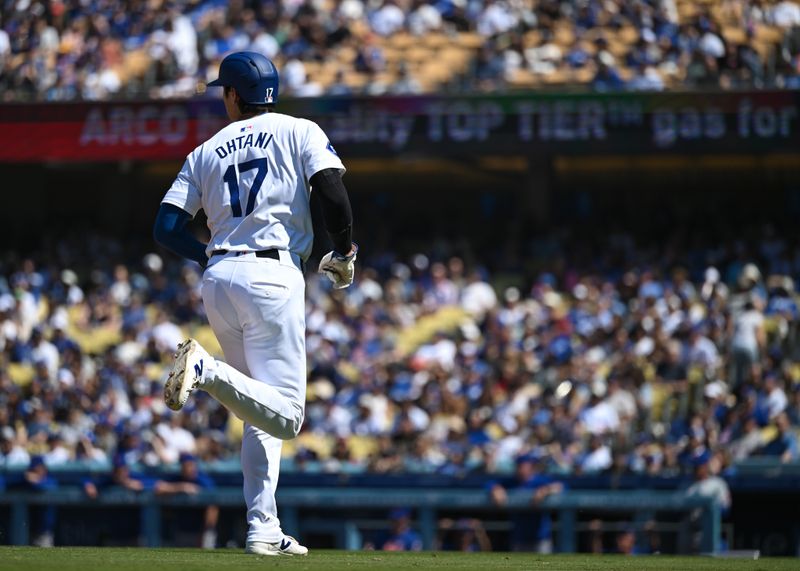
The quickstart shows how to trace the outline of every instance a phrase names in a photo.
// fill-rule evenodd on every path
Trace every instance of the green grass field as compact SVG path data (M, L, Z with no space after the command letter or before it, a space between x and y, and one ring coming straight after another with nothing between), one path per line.
M733 570L770 571L797 570L800 562L796 559L767 559L751 560L702 557L633 557L570 555L545 556L503 553L479 553L475 554L431 552L412 553L356 552L314 550L308 557L261 557L246 555L238 550L222 550L208 551L184 549L92 548L58 548L48 549L21 547L0 547L0 570L29 571L55 570L60 571L159 571L163 569L186 571L217 571L273 568L333 571L367 569L379 570L420 569L446 569L491 571L496 569L523 570L540 569L550 571L634 570L638 571L661 570L668 571L695 570L722 571Z

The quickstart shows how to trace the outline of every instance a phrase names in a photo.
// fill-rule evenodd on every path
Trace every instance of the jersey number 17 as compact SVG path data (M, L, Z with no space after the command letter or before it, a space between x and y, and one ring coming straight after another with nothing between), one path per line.
M246 205L245 216L251 214L254 210L256 198L267 173L268 167L268 163L266 158L260 158L244 162L237 165L230 165L225 172L223 176L223 181L227 184L230 195L230 201L233 217L236 218L242 217L242 211L240 199L240 193L237 174L249 171L253 169L257 169L257 173L249 191Z

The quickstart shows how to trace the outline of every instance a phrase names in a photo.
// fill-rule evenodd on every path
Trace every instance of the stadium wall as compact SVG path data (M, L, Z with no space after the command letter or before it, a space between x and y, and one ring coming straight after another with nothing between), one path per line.
M287 99L280 107L284 112L313 119L323 125L348 166L347 183L356 209L385 216L359 217L361 230L373 238L401 219L409 248L428 243L432 228L450 238L467 235L478 244L492 239L498 225L537 230L578 222L582 229L596 224L625 226L636 232L658 232L679 222L685 224L718 212L734 225L743 217L759 217L778 224L790 224L800 213L800 94L789 91L711 93L519 94L499 96ZM0 105L0 174L3 178L7 208L0 212L0 232L8 242L32 245L40 235L81 227L146 241L157 205L188 151L224 124L221 102L200 98L183 101ZM368 220L383 219L386 223L370 229ZM461 209L458 217L449 216L455 203ZM754 202L753 188L761 191Z
M733 509L726 515L713 505L699 504L684 494L690 478L604 475L562 477L569 490L562 496L550 498L539 507L555 514L555 544L560 552L586 551L593 524L601 521L603 532L613 538L618 531L634 526L640 542L657 533L663 553L690 553L726 550L758 550L764 555L800 556L800 530L794 508L800 501L800 479L797 466L755 463L738 465L736 472L725 476L732 490ZM486 476L447 477L438 475L358 474L326 474L289 471L282 475L281 516L290 531L314 537L315 546L356 549L377 530L386 529L386 512L400 506L414 509L414 526L422 533L427 549L434 545L441 518L479 518L490 533L495 549L508 548L509 514L531 509L528 496L513 496L508 508L498 508L489 502ZM106 471L75 467L54 470L60 487L43 495L20 491L21 471L8 471L0 474L0 544L26 544L30 539L30 528L42 514L43 505L57 508L56 540L59 545L179 545L197 540L201 531L199 511L207 505L219 505L223 513L218 529L221 543L241 543L244 533L241 500L241 473L234 467L209 471L218 488L197 495L159 498L149 493L138 493L108 487L97 500L86 497L80 487L88 474L97 477ZM167 533L177 519L190 536L179 539ZM149 477L168 476L170 467L148 472ZM331 526L331 511L349 516Z

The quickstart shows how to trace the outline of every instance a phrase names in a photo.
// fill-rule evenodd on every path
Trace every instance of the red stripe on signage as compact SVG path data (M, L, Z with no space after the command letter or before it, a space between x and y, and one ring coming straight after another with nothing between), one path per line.
M86 122L52 122L34 123L0 122L0 162L36 162L65 160L110 161L140 159L156 159L171 160L184 158L199 142L196 121L188 120L176 125L150 120L122 128L110 125L108 121Z

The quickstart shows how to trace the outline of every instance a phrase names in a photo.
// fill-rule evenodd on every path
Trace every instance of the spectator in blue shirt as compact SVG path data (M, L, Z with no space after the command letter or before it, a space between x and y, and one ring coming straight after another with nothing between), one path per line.
M512 552L533 551L539 553L552 553L553 549L552 538L552 520L550 512L538 510L539 504L548 496L562 492L564 488L562 483L543 473L543 458L533 454L527 454L518 457L516 461L516 484L510 489L517 490L525 490L530 492L530 500L534 510L528 510L512 513L511 518L512 522L511 543ZM490 488L490 496L493 503L499 506L504 506L508 504L507 489L499 483L491 483Z
M492 550L491 542L480 520L465 518L454 521L448 518L444 518L439 521L439 533L436 546L436 550L471 552Z
M596 91L601 92L621 90L625 86L625 82L620 76L614 66L614 58L610 53L604 51L598 56L596 61L598 68L596 73L591 83L592 88Z
M154 490L157 495L183 494L195 495L204 490L214 489L214 482L208 475L200 471L198 465L196 457L192 454L184 453L179 457L180 469L177 474L164 480L156 482ZM203 548L215 548L217 535L216 530L219 514L219 508L215 505L208 505L205 510L200 543ZM196 520L192 517L191 521L185 518L177 528L186 532L186 537L174 538L177 543L196 544L194 539L197 535L194 529Z
M157 481L152 478L147 478L132 473L123 453L117 453L113 459L111 473L102 475L98 477L88 478L83 481L83 490L90 499L96 499L109 490L115 489L121 489L136 493L151 490ZM107 522L106 527L109 537L120 538L126 538L127 545L136 545L140 543L142 531L140 518L112 518Z
M391 527L389 530L378 535L374 544L368 544L364 546L370 549L370 547L386 551L420 551L422 548L422 540L419 534L411 528L411 510L407 508L396 508L390 512L389 517Z
M795 384L792 388L791 392L789 396L790 402L787 412L790 422L794 425L800 424L800 384Z
M80 348L74 340L67 336L65 329L61 326L54 327L50 342L55 346L59 353L62 357L67 351L80 352Z
M42 547L53 547L54 539L56 523L56 507L52 505L43 505L33 509L31 519L33 535L33 544ZM55 490L58 486L58 481L49 474L43 455L32 456L28 469L24 472L24 487L28 490L44 494Z
M113 460L111 473L97 478L89 478L83 481L84 490L88 497L92 499L97 498L102 490L117 486L130 491L137 492L152 488L156 482L149 482L145 479L132 474L123 454L116 454Z
M761 449L760 454L779 457L782 463L796 462L798 459L798 443L797 436L792 429L788 415L784 411L776 417L774 422L777 429L777 433L774 438L770 441Z

